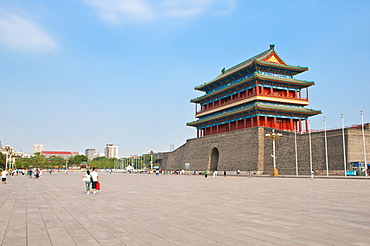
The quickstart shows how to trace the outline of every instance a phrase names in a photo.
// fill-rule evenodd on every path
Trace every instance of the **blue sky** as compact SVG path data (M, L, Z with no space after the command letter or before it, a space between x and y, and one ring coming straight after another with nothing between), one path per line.
M118 144L120 156L145 153L152 149L156 151L169 151L171 145L177 148L196 135L195 128L186 127L186 123L194 120L194 106L189 100L203 94L193 88L218 76L222 68L229 68L268 49L270 44L275 44L275 50L285 62L291 65L307 66L310 70L295 78L316 82L309 90L310 108L322 110L322 115L311 118L311 128L322 129L324 115L327 119L327 128L341 127L340 113L344 115L346 125L361 123L360 109L364 111L365 122L370 122L369 96L370 90L368 60L370 56L370 1L364 0L342 1L326 0L299 1L253 0L76 0L72 1L40 0L2 0L0 4L0 76L2 113L0 123L0 139L3 145L11 145L17 150L31 152L34 143L43 143L46 150L69 150L82 152L87 148L95 148L102 153L106 143Z

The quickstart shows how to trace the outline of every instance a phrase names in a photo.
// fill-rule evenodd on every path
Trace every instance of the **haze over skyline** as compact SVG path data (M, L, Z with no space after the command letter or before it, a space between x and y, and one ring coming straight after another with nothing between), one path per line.
M190 100L201 95L194 87L214 79L220 74L222 68L230 68L268 49L270 44L275 44L275 51L287 64L308 67L309 71L303 73L295 78L316 82L309 90L309 108L321 110L323 114L311 118L311 129L323 129L323 117L327 118L327 128L341 128L340 114L344 114L345 125L361 124L360 110L364 110L364 122L370 122L368 64L370 36L370 2L365 0L343 1L303 1L181 0L86 0L67 1L3 0L0 4L0 74L2 114L0 122L0 141L5 145L31 153L33 144L42 143L46 150L67 150L84 152L86 148L93 148L102 153L107 143L119 146L119 157L156 151L169 151L172 144L175 149L196 136L195 128L187 127L186 123L194 120L195 107Z

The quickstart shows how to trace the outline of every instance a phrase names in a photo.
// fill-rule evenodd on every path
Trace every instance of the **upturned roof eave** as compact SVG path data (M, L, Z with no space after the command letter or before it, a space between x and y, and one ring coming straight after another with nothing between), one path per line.
M281 77L277 77L255 73L253 77L247 78L247 80L252 80L255 78L269 79L272 80L280 82L286 82L290 84L300 85L304 85L302 86L307 87L314 85L315 83L312 81L308 81L293 79L285 78ZM190 100L190 102L195 103L197 103L206 98L221 92L221 90L219 91L217 91L207 94L201 96ZM239 82L231 86L236 86L240 84L245 82L245 80L243 80ZM225 87L223 90L229 87Z
M308 67L294 66L286 64L287 65L275 63L259 60L257 60L256 63L260 65L266 65L274 67L279 68L285 69L292 70L300 72L308 71Z
M265 51L234 66L230 68L225 70L223 69L221 74L214 79L199 86L197 86L196 85L195 90L199 90L202 91L202 88L210 84L231 74L249 66L250 65L257 59L262 59L266 57L271 54L274 50L274 46L270 46L270 49Z
M277 106L261 104L259 104L255 106L258 107L256 108L263 110L272 110L286 112L291 112L308 114L313 115L321 114L322 112L319 110L315 110L302 107L302 108L289 107L281 106Z
M259 110L273 110L281 112L301 113L302 114L314 116L323 113L319 110L316 110L304 108L284 107L279 106L265 105L261 105L261 104L256 102L256 103L248 107L233 111L207 118L203 119L201 119L191 122L187 123L187 126L195 126L202 123L209 121L218 119L226 117L235 114L247 111L254 109L252 108Z

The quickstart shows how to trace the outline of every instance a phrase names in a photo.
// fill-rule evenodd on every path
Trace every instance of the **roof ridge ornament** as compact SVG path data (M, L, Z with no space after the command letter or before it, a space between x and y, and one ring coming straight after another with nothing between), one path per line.
M275 45L274 44L270 44L270 49L274 49Z

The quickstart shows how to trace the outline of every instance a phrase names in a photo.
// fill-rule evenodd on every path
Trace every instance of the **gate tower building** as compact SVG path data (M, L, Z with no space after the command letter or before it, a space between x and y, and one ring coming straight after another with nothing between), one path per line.
M197 120L186 124L197 128L197 137L201 137L221 133L260 126L264 126L274 128L280 130L305 132L309 131L307 121L308 117L316 115L322 111L305 108L309 104L308 97L308 87L314 85L314 82L295 79L294 76L308 70L308 67L293 66L289 65L282 60L274 50L274 45L270 45L270 49L239 64L228 69L223 68L220 75L213 80L209 82L196 87L195 89L206 93L197 98L191 100L196 106L196 116ZM304 89L307 93L302 93Z

